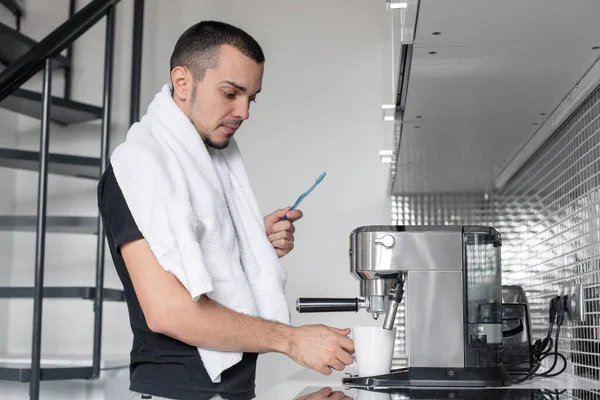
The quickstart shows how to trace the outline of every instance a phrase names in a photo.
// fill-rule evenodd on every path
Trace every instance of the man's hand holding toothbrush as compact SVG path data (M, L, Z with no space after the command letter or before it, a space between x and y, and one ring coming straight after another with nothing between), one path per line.
M277 255L281 258L290 252L294 247L294 233L295 231L294 222L302 218L303 214L299 209L291 210L291 206L284 209L279 209L268 215L264 219L267 237L276 251ZM287 219L283 220L284 216Z

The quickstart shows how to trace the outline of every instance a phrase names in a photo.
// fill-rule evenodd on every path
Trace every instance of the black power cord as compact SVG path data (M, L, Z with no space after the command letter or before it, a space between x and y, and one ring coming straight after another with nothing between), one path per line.
M560 375L565 371L567 364L566 357L558 352L558 343L560 335L560 330L564 320L565 314L568 310L567 296L555 296L550 300L549 309L549 328L545 338L536 340L531 347L530 368L526 373L522 373L523 377L511 380L512 384L520 384L534 377L554 377ZM538 370L541 368L543 360L553 355L555 360L552 365L548 370L538 374ZM563 365L559 372L552 373L556 367L559 358L561 358ZM553 329L555 324L557 328L554 342L552 336ZM554 347L554 352L551 351Z
M569 309L569 305L567 296L561 296L558 301L557 324L558 330L557 328L556 336L554 357L554 361L551 368L549 370L539 374L536 376L549 377L555 377L561 374L566 370L567 362L566 358L562 354L558 352L558 344L560 332L560 329L564 321L565 314L570 311ZM552 373L557 363L558 357L562 358L563 364L561 369L557 373ZM545 359L548 355L544 356Z

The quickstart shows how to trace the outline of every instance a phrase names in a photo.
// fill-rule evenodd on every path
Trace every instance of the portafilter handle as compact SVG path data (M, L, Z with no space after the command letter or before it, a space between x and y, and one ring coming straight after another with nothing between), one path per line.
M357 298L298 298L296 302L296 310L300 313L338 312L357 312L360 308L364 307L364 300Z

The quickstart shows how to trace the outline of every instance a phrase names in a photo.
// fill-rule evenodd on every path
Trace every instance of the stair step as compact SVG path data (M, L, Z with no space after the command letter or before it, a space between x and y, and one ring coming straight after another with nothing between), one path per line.
M56 97L52 97L51 105L50 119L57 124L64 125L91 121L102 118L102 108L83 103ZM36 118L41 119L42 111L42 97L41 93L31 91L23 89L18 89L12 94L0 103L0 107L15 112Z
M0 63L6 66L15 61L33 47L36 43L36 41L26 36L7 25L0 23ZM54 58L53 67L70 67L70 62L65 56L58 56ZM4 5L4 2L10 2L10 0L0 0Z
M86 367L50 367L40 368L40 381L75 380L84 380L91 379L93 375L93 369L91 365ZM20 363L0 363L0 380L7 381L26 382L30 382L31 378L31 362L26 364Z
M46 232L51 233L63 233L86 234L97 234L97 217L69 216L46 216ZM8 231L35 232L37 227L37 215L0 215L0 231Z
M92 356L51 354L42 354L40 361L42 381L53 380L88 379L92 377ZM27 354L0 354L0 380L8 381L27 382L31 381L31 355ZM129 367L129 356L126 354L103 354L100 363L100 368L103 370L125 369Z
M97 180L100 176L100 168L101 160L98 158L49 153L48 159L48 173ZM39 169L39 152L2 148L0 148L0 167L5 167L28 170L37 172Z
M95 299L96 287L49 287L47 286L43 288L43 297L46 298L58 299L60 298L65 299L69 298L78 299L84 299L91 300ZM0 298L34 298L34 287L0 287ZM123 290L116 289L104 288L103 291L103 299L106 301L125 301L125 295Z
M1 4L17 17L21 17L25 15L23 0L0 0L0 4Z

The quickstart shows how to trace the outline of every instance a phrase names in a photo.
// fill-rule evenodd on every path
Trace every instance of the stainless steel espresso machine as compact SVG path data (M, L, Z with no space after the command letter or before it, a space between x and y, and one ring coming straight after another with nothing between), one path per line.
M330 312L367 310L375 319L384 314L382 329L393 329L399 304L405 302L406 336L408 367L383 375L367 377L350 376L342 380L347 387L388 388L411 386L440 386L465 387L510 386L510 377L503 365L502 346L503 338L501 264L500 258L501 236L494 228L480 226L364 226L353 230L350 235L350 274L360 281L360 298L343 299L319 298L301 298L297 300L297 311L302 312Z

